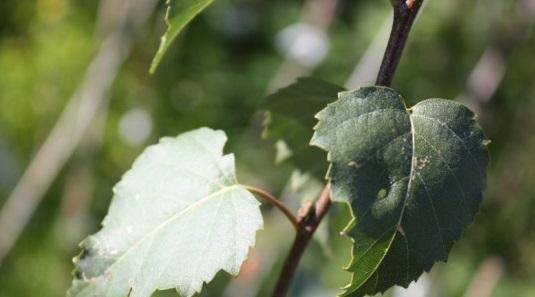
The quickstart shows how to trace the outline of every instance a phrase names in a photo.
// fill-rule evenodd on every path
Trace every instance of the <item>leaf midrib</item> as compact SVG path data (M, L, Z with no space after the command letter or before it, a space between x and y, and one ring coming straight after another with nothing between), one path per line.
M171 223L171 222L185 214L199 207L208 201L227 192L241 187L241 184L234 184L232 185L212 193L190 205L184 209L167 219L160 224L156 226L153 230L149 232L144 236L140 238L137 242L124 251L125 252L100 275L103 275L123 260L124 260L129 253L146 240Z
M478 168L478 172L484 172L481 167L479 163L473 155L471 150L466 146L465 141L465 140L458 135L447 123L440 120L436 118L431 117L421 114L411 114L410 116L420 117L428 120L437 122L438 123L442 126L443 126L455 136L459 141L468 153Z

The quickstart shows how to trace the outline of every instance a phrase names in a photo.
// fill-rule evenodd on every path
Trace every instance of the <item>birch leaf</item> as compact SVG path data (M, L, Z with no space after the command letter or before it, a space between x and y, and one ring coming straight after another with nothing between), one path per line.
M171 138L162 138L158 144L150 146L138 157L133 166L113 189L114 195L109 211L102 224L102 229L82 242L82 253L74 260L76 268L69 296L147 297L157 290L176 288L181 295L188 297L200 291L204 282L209 282L220 269L234 275L238 274L241 265L255 241L255 234L263 225L259 205L254 196L236 181L233 154L223 155L223 149L226 139L225 132L202 128Z
M159 47L152 62L149 72L153 74L156 70L164 55L174 40L189 22L213 2L215 0L166 0L167 10L165 20L168 29L161 38Z
M486 146L489 142L476 122L474 114L461 104L443 99L427 99L407 110L401 96L390 88L378 87L368 87L341 93L338 101L329 105L316 116L319 120L311 143L328 151L328 160L332 163L327 176L331 183L333 199L348 203L354 216L344 232L354 240L351 263L345 268L354 275L341 296L357 296L372 295L384 291L394 285L408 286L410 282L417 279L423 271L429 271L435 262L446 260L454 242L459 239L464 229L472 222L481 202L485 181L488 156Z
M342 87L320 80L312 78L299 78L296 82L275 92L267 97L260 107L268 112L264 124L264 136L273 139L276 143L278 161L282 161L282 156L296 166L300 171L311 174L317 178L323 180L327 167L324 154L320 149L308 145L313 133L313 127L316 121L313 116L329 103L336 100L338 92L345 91Z

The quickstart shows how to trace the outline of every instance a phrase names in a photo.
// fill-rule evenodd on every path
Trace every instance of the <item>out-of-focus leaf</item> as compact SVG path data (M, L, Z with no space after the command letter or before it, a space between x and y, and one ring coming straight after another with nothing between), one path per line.
M369 87L341 93L338 101L329 105L317 115L319 122L311 143L328 151L328 158L331 163L328 175L331 183L333 199L349 203L354 216L345 231L354 241L352 260L346 269L354 274L351 282L345 289L341 296L360 296L382 292L394 285L406 286L432 267L435 262L445 260L453 244L472 221L479 207L485 182L488 157L486 146L489 142L474 119L474 114L462 105L452 101L440 99L425 100L407 110L401 96L392 89L381 87Z
M233 154L223 155L223 147L226 141L225 132L202 128L171 138L162 138L158 144L149 147L138 157L133 166L114 188L114 197L101 230L81 243L83 251L75 260L75 278L69 292L69 296L146 297L156 291L175 287L182 296L191 296L201 290L203 283L211 280L218 271L222 269L234 275L238 273L241 265L255 241L255 233L263 224L258 203L249 191L236 182Z
M300 78L294 83L282 89L267 97L260 108L267 110L266 120L264 126L264 136L277 141L277 150L283 154L277 154L279 162L283 159L290 159L301 172L309 173L316 177L323 179L328 165L325 161L324 153L318 148L310 146L309 143L313 133L313 127L316 122L314 115L328 104L336 99L339 92L344 91L343 88L327 82L311 78Z
M165 21L167 25L167 30L161 38L158 50L153 59L149 72L154 74L165 53L174 40L188 23L215 0L166 0L167 10L165 18Z

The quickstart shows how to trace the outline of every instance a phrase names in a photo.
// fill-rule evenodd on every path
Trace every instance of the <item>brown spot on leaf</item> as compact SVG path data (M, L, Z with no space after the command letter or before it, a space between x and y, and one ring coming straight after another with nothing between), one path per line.
M426 156L422 158L417 158L416 169L420 170L426 167L430 160L428 156Z

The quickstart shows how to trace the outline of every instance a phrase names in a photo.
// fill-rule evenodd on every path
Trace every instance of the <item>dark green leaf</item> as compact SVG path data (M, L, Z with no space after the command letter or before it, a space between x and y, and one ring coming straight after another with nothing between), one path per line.
M324 154L320 149L308 145L313 133L313 127L316 122L314 115L323 108L326 104L334 101L337 97L337 93L345 90L341 87L317 79L309 78L300 78L294 83L282 89L267 97L260 107L268 111L266 117L264 135L272 139L277 141L278 161L289 158L301 171L310 173L314 176L323 179L327 168L325 160Z
M157 290L176 288L181 295L189 297L200 291L204 282L210 281L218 271L222 269L234 275L238 274L241 264L246 258L250 247L255 244L255 232L263 226L258 203L252 194L236 182L233 154L223 155L223 147L226 141L225 132L202 128L171 138L163 138L159 144L148 147L138 158L132 167L114 188L114 196L108 214L102 224L102 229L82 242L83 253L75 259L76 268L74 281L69 292L69 296L147 297Z
M407 110L402 97L390 88L378 87L367 87L354 91L341 93L338 100L317 114L319 121L311 143L328 151L328 158L331 163L328 175L331 183L333 199L348 202L355 217L345 231L354 241L352 261L346 269L354 274L351 283L346 287L342 296L360 296L382 292L394 285L406 286L432 267L435 262L445 260L454 242L458 239L465 228L472 222L481 202L488 160L486 146L489 142L474 119L474 114L461 104L444 99L427 99Z
M188 23L215 0L166 0L167 10L165 18L165 21L167 25L167 30L161 38L159 48L153 59L149 72L154 73L165 53L174 40Z

